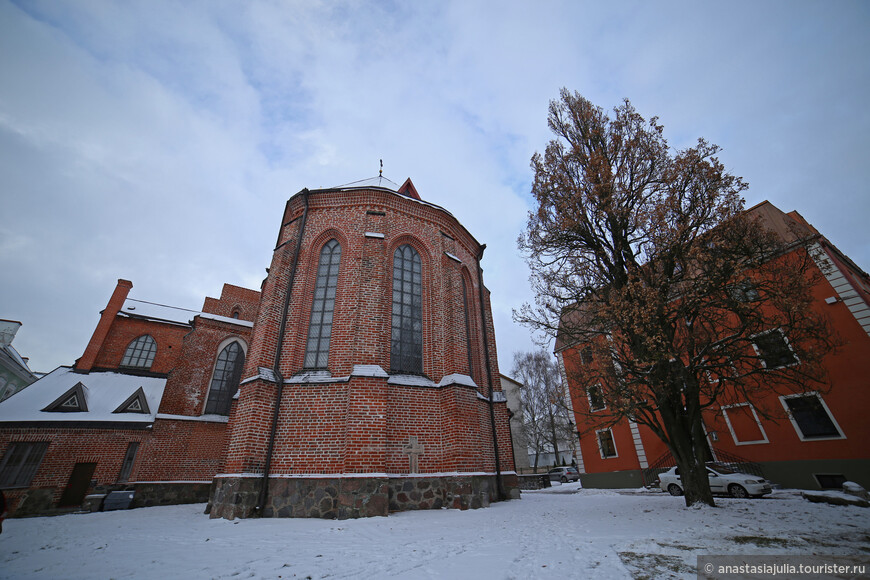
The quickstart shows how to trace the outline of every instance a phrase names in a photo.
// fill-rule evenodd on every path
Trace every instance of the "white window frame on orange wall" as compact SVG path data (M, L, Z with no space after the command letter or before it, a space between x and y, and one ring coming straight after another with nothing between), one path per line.
M770 442L763 427L759 417L753 405L747 402L721 406L722 413L735 445L742 445L763 444ZM749 408L762 436L762 439L746 441L740 441L732 424L726 410L739 407L749 407Z
M596 442L598 446L600 455L602 459L610 459L618 457L618 452L613 433L611 428L595 430L596 436ZM611 442L613 447L613 455L605 456L604 451L599 434L603 432L608 432L610 437Z

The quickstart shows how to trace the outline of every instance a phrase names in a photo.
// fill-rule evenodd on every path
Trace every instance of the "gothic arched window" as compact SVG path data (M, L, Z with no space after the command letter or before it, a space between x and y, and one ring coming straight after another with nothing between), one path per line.
M341 251L341 245L333 238L321 250L308 333L304 363L304 368L317 369L325 369L328 365L329 351Z
M421 263L419 254L412 246L405 244L396 249L394 254L393 279L391 358L391 371L396 372L422 374L423 370L422 357L422 296Z
M462 285L463 303L464 318L466 335L466 345L468 364L468 375L474 377L472 344L470 320L468 287L464 276L461 276Z
M211 382L209 394L205 409L205 414L229 415L232 398L238 389L245 360L245 354L240 342L232 341L219 354L215 365L213 377Z
M145 369L150 369L156 354L157 348L155 340L149 335L143 335L134 340L128 345L121 363L122 367Z

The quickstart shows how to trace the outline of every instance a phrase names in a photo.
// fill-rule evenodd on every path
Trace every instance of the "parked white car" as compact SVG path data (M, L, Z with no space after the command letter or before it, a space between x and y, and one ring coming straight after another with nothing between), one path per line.
M738 472L721 463L712 462L707 464L707 468L711 492L715 494L727 494L735 498L758 497L771 493L772 489L770 482L757 476ZM674 467L659 475L661 489L675 496L683 495L683 489L678 467Z
M562 483L566 483L570 481L579 481L580 477L578 470L572 466L567 467L559 467L551 469L548 473L551 481L561 481Z

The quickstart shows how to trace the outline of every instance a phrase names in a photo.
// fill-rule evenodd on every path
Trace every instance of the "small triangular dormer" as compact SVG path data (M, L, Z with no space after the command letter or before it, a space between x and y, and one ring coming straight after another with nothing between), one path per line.
M422 200L414 185L409 177L398 190L398 193L417 200Z
M140 386L136 392L135 392L122 403L113 413L131 413L150 414L150 410L147 401L143 388Z
M83 382L79 382L59 397L53 402L42 410L45 412L86 412L88 411Z

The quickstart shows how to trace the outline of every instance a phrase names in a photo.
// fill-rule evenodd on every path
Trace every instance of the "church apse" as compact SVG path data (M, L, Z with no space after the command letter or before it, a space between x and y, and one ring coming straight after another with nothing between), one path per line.
M227 518L261 516L342 518L385 515L392 511L449 507L474 508L518 496L508 429L508 413L500 388L491 313L478 263L484 247L446 210L422 200L409 179L401 188L381 177L372 182L321 190L304 190L288 200L256 320L244 372L231 416L224 470L213 479L210 516Z

